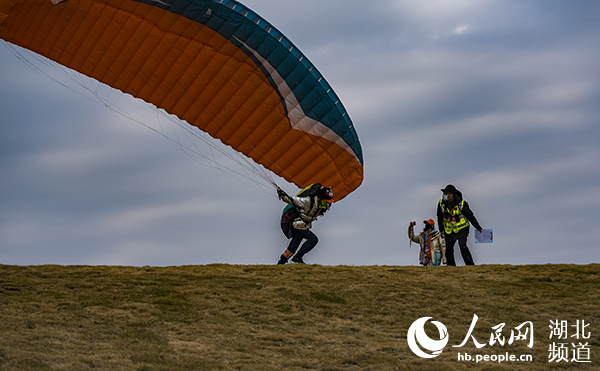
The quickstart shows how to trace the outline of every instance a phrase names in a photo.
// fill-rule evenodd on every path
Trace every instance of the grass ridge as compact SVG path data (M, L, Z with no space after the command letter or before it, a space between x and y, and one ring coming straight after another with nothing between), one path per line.
M0 369L5 370L318 370L468 370L475 364L457 361L457 351L478 354L531 353L534 362L479 363L476 368L488 370L506 370L597 369L600 359L600 264L580 265L558 264L513 266L509 265L486 265L462 267L347 266L293 265L280 266L211 264L199 266L154 267L102 266L18 266L0 265ZM591 363L549 363L549 322L557 319L568 321L584 320L590 324ZM420 359L410 351L406 338L408 327L419 317L430 316L448 326L451 341L438 358ZM475 348L472 342L459 349L449 346L462 342L475 313L479 318L473 335L481 342L489 339L492 326L506 322L504 333L508 338L511 329L525 321L533 321L535 346L531 349L522 344ZM436 332L426 327L426 332L433 338Z

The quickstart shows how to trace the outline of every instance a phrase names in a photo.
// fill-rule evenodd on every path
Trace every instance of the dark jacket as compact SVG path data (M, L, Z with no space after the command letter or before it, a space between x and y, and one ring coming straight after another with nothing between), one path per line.
M481 229L480 225L469 206L468 202L465 201L462 208L462 212L465 217L473 226L477 230ZM442 201L444 206L451 210L458 204L463 201L462 193L458 190L452 193L454 194L453 202L447 201ZM438 201L437 212L437 218L440 231L444 231L444 220L445 218L444 211ZM468 228L464 228L464 229L468 231Z

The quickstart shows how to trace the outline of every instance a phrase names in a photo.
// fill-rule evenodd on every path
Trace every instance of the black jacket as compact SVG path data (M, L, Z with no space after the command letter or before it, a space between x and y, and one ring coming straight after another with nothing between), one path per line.
M477 230L481 229L480 225L469 206L468 202L466 200L463 205L462 212L466 218L473 226ZM462 193L457 189L454 193L454 198L452 202L446 201L442 201L444 206L451 210L458 204L463 201ZM437 210L437 218L440 231L444 231L444 227L443 220L445 219L444 215L444 211L438 201ZM468 231L468 227L464 229Z

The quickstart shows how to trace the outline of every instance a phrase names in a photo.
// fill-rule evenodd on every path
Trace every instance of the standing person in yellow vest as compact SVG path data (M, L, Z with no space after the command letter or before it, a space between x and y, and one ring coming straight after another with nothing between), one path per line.
M455 242L458 242L463 259L466 265L475 265L472 256L467 246L467 240L469 232L469 227L472 223L474 228L481 232L482 228L475 217L468 204L463 198L461 192L456 189L454 185L447 185L442 191L443 195L437 206L437 215L440 231L444 236L446 243L446 258L448 266L455 266L454 249Z

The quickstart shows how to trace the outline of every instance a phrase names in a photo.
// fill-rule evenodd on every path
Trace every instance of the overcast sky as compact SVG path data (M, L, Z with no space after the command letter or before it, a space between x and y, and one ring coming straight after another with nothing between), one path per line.
M409 247L407 228L410 221L434 218L442 187L450 183L460 189L483 227L494 229L494 244L474 244L472 229L468 242L476 264L599 263L600 157L600 1L506 1L456 0L451 1L247 0L243 3L277 27L314 63L340 97L355 124L365 154L365 183L313 225L320 244L304 258L307 262L330 265L417 265L418 246ZM41 75L13 55L2 40L0 52L0 264L44 264L175 265L221 263L242 264L275 264L288 243L278 227L283 204L276 196L251 187L213 167L202 165L153 131ZM123 97L129 111L145 123L154 118ZM287 192L297 192L295 187L285 183ZM464 264L457 250L457 264Z

